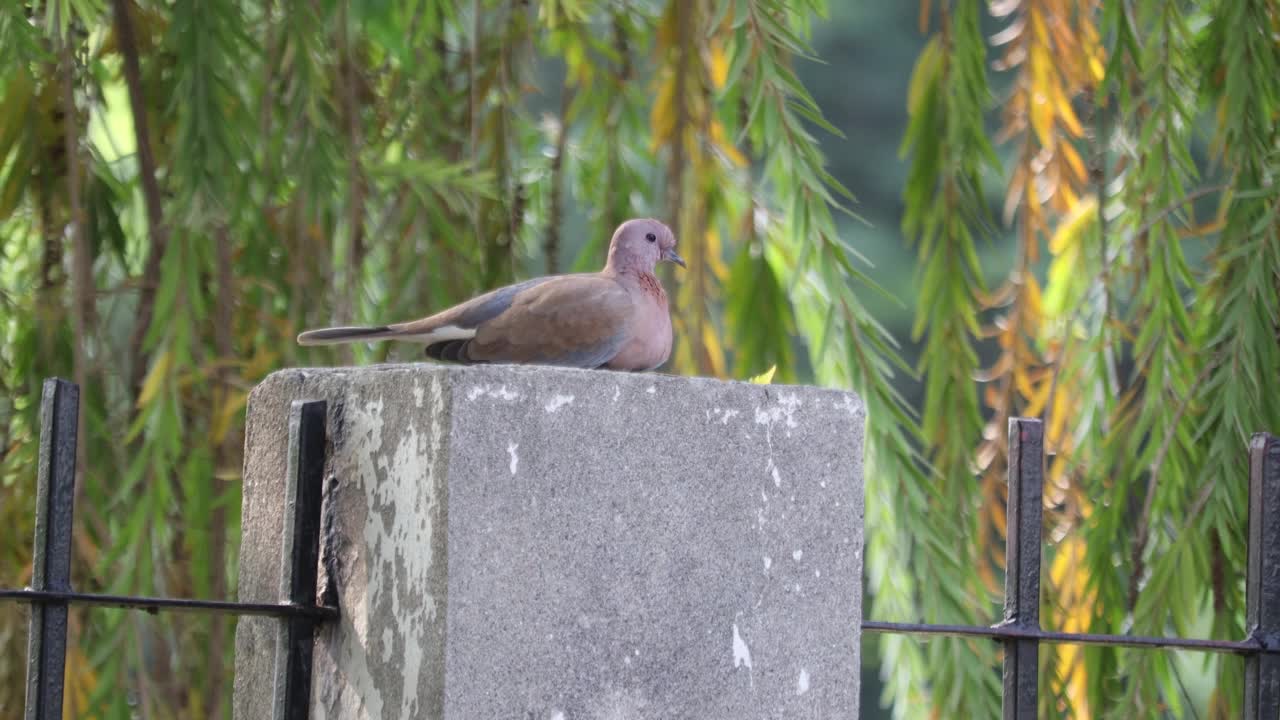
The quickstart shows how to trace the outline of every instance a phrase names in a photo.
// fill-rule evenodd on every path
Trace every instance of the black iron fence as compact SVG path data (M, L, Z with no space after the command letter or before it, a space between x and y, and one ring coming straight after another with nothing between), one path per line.
M45 380L40 415L40 439L36 523L31 584L26 589L0 589L0 599L31 604L28 648L25 720L62 720L63 696L69 605L81 605L135 609L154 613L162 610L241 615L263 615L281 618L284 661L279 666L277 682L284 687L284 702L275 717L290 720L305 720L308 716L315 626L338 618L337 607L316 605L316 594L326 430L326 403L322 401L295 402L290 413L289 464L290 517L286 519L282 540L283 564L282 592L289 600L278 604L80 593L71 588L70 577L79 388L63 379Z
M49 379L43 387L35 542L31 587L23 589L0 589L0 599L31 604L25 720L60 720L62 713L68 608L71 604L144 610L263 615L280 618L283 659L275 682L284 689L275 717L304 720L308 717L315 628L338 617L338 608L316 602L327 406L323 401L295 401L290 416L288 492L292 511L282 535L282 595L289 599L278 604L79 593L70 588L70 565L79 388L63 379ZM1007 720L1034 720L1038 702L1038 652L1040 642L1176 649L1238 654L1245 659L1244 716L1247 720L1276 720L1280 715L1280 438L1264 433L1254 435L1249 446L1249 498L1246 585L1246 639L1224 640L1058 632L1042 630L1039 617L1041 565L1044 451L1042 423L1037 419L1014 418L1009 421L1009 451L1006 564L1006 597L1003 621L991 627L862 621L863 632L992 638L1004 645L1003 716Z
M1277 720L1280 716L1280 438L1266 433L1256 433L1249 444L1249 488L1246 587L1246 625L1249 635L1242 640L1223 640L1059 632L1042 630L1039 619L1041 564L1044 455L1042 422L1037 419L1011 418L1008 427L1008 480L1005 601L1003 621L991 627L862 621L863 632L982 637L1000 640L1004 647L1003 674L1003 716L1005 720L1034 720L1038 702L1038 651L1040 642L1051 643L1177 649L1241 655L1245 661L1243 716L1246 720Z

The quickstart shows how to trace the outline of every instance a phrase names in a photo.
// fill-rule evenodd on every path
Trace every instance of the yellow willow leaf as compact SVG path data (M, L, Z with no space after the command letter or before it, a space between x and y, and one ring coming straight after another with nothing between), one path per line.
M996 407L999 402L999 389L993 384L988 384L984 385L983 398L984 404L988 407ZM978 466L983 467L994 459L995 449L992 448L988 450L980 451L978 459Z
M1041 415L1048 399L1048 397L1053 388L1053 382L1045 380L1039 383L1029 395L1024 395L1029 399L1022 413L1025 416L1032 417L1036 417Z
M655 151L669 140L673 134L676 122L674 97L675 91L674 75L668 72L663 79L659 81L659 87L650 115L651 149Z
M1045 22L1044 17L1043 10L1033 5L1028 12L1030 24L1033 30L1035 41L1034 47L1048 48L1050 44L1050 38L1048 28Z
M1030 102L1027 109L1032 127L1042 146L1049 148L1054 147L1053 125L1054 109L1049 99L1052 92L1051 80L1049 72L1052 61L1046 49L1040 46L1031 46L1029 54L1029 63L1031 71Z
M1048 270L1048 281L1044 296L1044 305L1047 318L1069 322L1063 318L1069 318L1073 309L1069 304L1079 279L1079 270L1076 266L1079 253L1077 247L1069 247L1060 254L1054 256ZM1067 328L1075 333L1079 336L1079 328Z
M1225 227L1225 219L1215 219L1190 228L1183 228L1178 230L1178 236L1183 239L1200 237L1219 232Z
M1084 233L1096 225L1098 208L1096 195L1088 194L1079 199L1070 213L1059 224L1056 230L1049 240L1049 251L1055 255L1063 254L1069 248L1073 250L1079 247Z
M211 424L210 433L215 444L222 442L229 431L238 412L245 406L248 397L247 393L240 391L231 391L218 409Z
M988 563L978 563L978 571L979 579L984 587L993 592L997 590L1000 586L995 577Z
M137 408L148 406L158 393L167 375L172 359L172 353L167 349L156 356L151 368L144 380L141 391L137 400Z
M723 377L725 373L725 356L720 340L710 322L704 322L702 335L703 341L703 350L710 365L714 377Z
M723 46L719 40L713 39L710 44L707 60L708 73L716 90L722 89L726 84L729 68L729 60Z
M679 36L678 24L679 20L679 6L682 0L672 0L664 11L656 29L655 48L657 52L673 47L677 44Z
M1078 396L1068 384L1064 382L1060 386L1050 410L1050 421L1046 434L1053 442L1059 446L1058 459L1054 464L1060 466L1060 471L1065 476L1067 465L1066 460L1070 459L1072 451L1065 447L1067 438L1063 438L1068 428L1067 423L1068 418L1072 417L1076 408L1075 400Z
M997 498L989 502L991 526L997 529L998 534L1002 537L1005 535L1005 528L1007 528L1007 515L1006 504L1002 502ZM1002 558L1004 553L999 553Z
M1083 185L1087 179L1085 167L1079 153L1071 143L1063 143L1058 150L1064 162L1068 167L1071 173L1072 179L1076 185Z
M936 84L936 79L941 63L941 50L939 38L936 34L927 43L916 60L909 83L907 102L908 115L914 116L920 103L932 91Z
M729 140L726 135L723 125L717 120L713 120L711 126L711 138L715 146L735 165L739 167L743 167L747 166L749 162L748 158L735 147Z
M1088 59L1089 71L1094 83L1101 83L1105 76L1105 66L1101 58L1101 51L1093 55Z
M1079 197L1069 182L1058 182L1055 208L1060 213L1067 212L1079 203ZM1059 146L1062 148L1065 144Z
M1056 606L1057 625L1067 632L1081 632L1088 628L1093 613L1096 594L1088 590L1088 574L1084 564L1084 546L1079 536L1071 535L1059 544L1050 572L1052 584L1059 591ZM1087 676L1079 646L1059 645L1055 649L1063 676L1061 685L1072 702L1073 717L1088 717Z
M706 254L705 258L713 276L722 283L727 281L730 271L723 259L722 243L719 233L715 230L709 228L705 235Z
M98 685L98 677L94 671L91 663L79 646L77 645L68 648L64 664L64 675L67 679L67 684L63 714L64 720L72 720L83 716Z
M1036 388L1026 366L1013 366L1012 373L1015 387L1019 395L1025 398L1032 398L1036 393ZM1030 412L1023 412L1022 415L1029 416L1035 414Z
M1024 279L1025 284L1022 296L1024 304L1022 310L1030 320L1026 323L1038 323L1043 316L1042 294L1038 282L1034 276L1028 274Z
M771 383L776 371L776 363L766 371L758 375L752 377L747 381L752 384L771 384Z
M1024 213L1022 218L1024 231L1021 239L1024 244L1030 262L1035 263L1038 257L1038 245L1036 231L1044 227L1042 200L1040 196L1040 191L1034 178L1031 178L1027 184L1025 195Z
M279 357L279 353L270 349L260 346L260 348L252 357L243 370L243 376L248 379L254 380L263 376L273 368L276 367Z
M693 361L692 350L692 343L686 339L690 337L686 327L677 329L676 336L686 340L677 344L671 362L671 369L677 374L690 374L696 372L697 363ZM687 323L677 323L677 325L687 325Z
M1083 559L1083 547L1079 545L1077 538L1073 536L1063 540L1058 547L1050 567L1050 577L1054 587L1062 587L1067 585L1070 580L1080 568Z
M1079 138L1084 135L1084 130L1065 91L1060 83L1053 83L1053 91L1056 109L1059 121L1071 137Z

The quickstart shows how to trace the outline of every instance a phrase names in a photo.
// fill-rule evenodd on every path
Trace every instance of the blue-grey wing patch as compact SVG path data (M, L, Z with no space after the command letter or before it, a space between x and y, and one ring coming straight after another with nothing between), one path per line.
M468 360L475 362L531 363L589 368L599 367L615 357L629 336L634 310L630 295L615 279L594 275L567 276L526 288L512 297L508 309L483 323L461 351Z

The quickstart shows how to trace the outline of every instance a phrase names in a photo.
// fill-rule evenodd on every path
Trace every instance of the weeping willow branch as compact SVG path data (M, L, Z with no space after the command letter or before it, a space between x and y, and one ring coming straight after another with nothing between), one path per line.
M569 132L569 111L573 98L573 91L566 78L565 85L562 89L554 154L551 164L550 180L549 216L543 250L548 275L559 272L560 241L563 221L564 167L564 160Z
M156 293L159 285L161 265L168 242L167 231L164 225L160 187L156 175L156 163L151 144L147 105L143 89L137 41L129 8L129 0L112 0L114 24L123 61L124 75L132 115L140 182L146 211L149 245L139 285L139 297L135 323L130 339L131 358L129 386L136 395L139 391L148 363L143 345L153 317Z
M72 315L74 331L73 346L74 357L73 376L80 387L87 387L88 361L86 349L93 315L94 289L91 252L88 240L87 218L84 207L81 180L83 176L80 161L80 142L78 126L78 114L75 102L75 60L69 39L63 37L59 43L59 69L58 78L60 82L63 124L63 136L66 160L70 231L73 239L72 269L73 308ZM77 462L75 486L75 496L80 499L84 488L84 473L88 466L87 452L88 442L77 443ZM87 403L81 402L78 408L78 435L84 436Z
M349 2L344 0L339 7L338 28L339 60L342 70L339 86L341 113L346 135L347 191L347 211L348 239L346 264L343 270L346 281L344 302L346 307L338 313L354 322L358 317L365 252L364 222L365 218L365 185L360 161L362 146L360 116L356 95L357 63L351 48ZM349 362L353 353L351 347L343 347L341 351Z
M217 305L214 315L214 346L219 361L217 377L221 389L214 395L216 408L226 407L238 391L233 383L235 374L231 361L235 356L234 313L237 304L233 247L229 232L224 225L215 232ZM228 521L226 506L219 503L212 511L210 519L209 562L214 571L211 578L211 597L226 597L228 592L226 575L222 570L226 562L228 539ZM238 462L240 449L239 437L227 428L220 439L215 437L215 469L222 471ZM218 717L222 703L225 678L224 666L220 662L214 664L209 677L208 695L205 702L205 717ZM209 634L209 655L219 659L225 655L228 630L227 618L219 613L212 618Z

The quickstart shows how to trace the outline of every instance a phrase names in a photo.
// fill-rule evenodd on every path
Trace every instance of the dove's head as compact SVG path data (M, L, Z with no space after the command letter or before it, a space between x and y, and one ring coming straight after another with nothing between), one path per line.
M659 262L668 261L686 267L685 262L675 250L676 239L670 228L658 220L642 218L628 220L618 227L611 240L606 267L615 271L635 270L652 273Z

